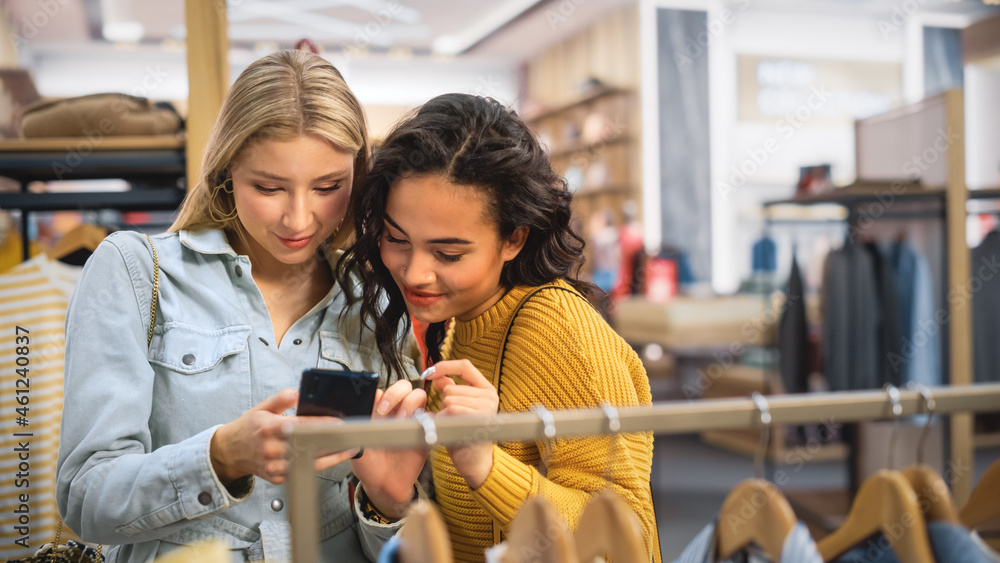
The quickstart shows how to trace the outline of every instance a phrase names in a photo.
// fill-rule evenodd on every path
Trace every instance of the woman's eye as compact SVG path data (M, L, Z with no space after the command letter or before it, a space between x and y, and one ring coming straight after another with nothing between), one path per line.
M340 189L341 185L339 184L335 184L337 185L316 188L316 190L322 193L329 193Z
M451 263L457 262L461 259L462 255L458 254L454 255L441 252L437 253L441 259L447 262L453 262Z
M266 188L262 186L258 185L255 185L255 188L260 192L266 194L273 194L279 191L279 189L277 188Z
M386 234L385 237L386 241L390 243L400 244L408 242L404 239L399 239L394 237L390 234Z

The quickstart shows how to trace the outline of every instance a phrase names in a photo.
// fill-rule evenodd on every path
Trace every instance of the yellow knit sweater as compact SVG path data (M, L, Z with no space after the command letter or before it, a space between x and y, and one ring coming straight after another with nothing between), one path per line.
M494 544L494 522L504 533L526 498L542 494L554 505L570 527L574 528L592 493L608 488L608 475L614 483L610 486L633 508L644 530L649 553L659 562L658 539L650 489L653 436L649 433L609 436L524 443L502 443L494 448L494 468L483 485L473 492L455 469L445 447L434 447L431 456L436 497L452 540L456 562L483 562L485 550ZM581 296L557 289L545 289L531 297L517 317L507 344L500 393L500 410L505 412L530 410L536 403L552 409L596 407L605 402L615 405L651 405L649 382L638 356ZM508 323L520 300L533 288L518 286L486 312L471 321L454 323L442 349L444 359L468 359L489 379L493 379ZM435 413L440 408L441 396L433 391L427 408ZM543 456L548 466L539 471ZM562 280L554 283L569 288Z

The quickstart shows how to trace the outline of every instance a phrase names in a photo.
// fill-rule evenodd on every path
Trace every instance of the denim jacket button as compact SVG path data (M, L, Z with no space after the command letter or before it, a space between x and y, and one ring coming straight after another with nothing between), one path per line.
M271 503L271 507L273 511L278 512L282 510L283 506L283 501L280 499L274 499Z
M191 366L189 365L195 364L194 363L196 359L194 355L189 353L185 354L182 358L182 362L186 365Z
M207 507L212 501L211 494L207 492L203 491L203 492L199 493L198 498L199 503Z
M295 345L300 345L302 344L302 340L297 338L293 341L294 346Z
M235 268L235 272L237 276L238 277L242 277L243 273L243 271L240 265L236 265Z

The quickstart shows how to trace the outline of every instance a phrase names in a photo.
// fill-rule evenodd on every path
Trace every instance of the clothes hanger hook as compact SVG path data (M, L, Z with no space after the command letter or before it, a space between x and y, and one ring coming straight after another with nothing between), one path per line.
M608 428L611 433L615 433L619 432L621 427L620 418L617 409L611 405L606 403L601 406L608 420Z
M751 397L760 415L761 431L761 439L755 457L755 475L757 479L763 478L764 462L769 441L772 417L769 408L769 404L765 396L758 392L753 392Z
M610 432L609 438L611 448L605 466L605 481L609 486L613 483L612 476L613 461L617 457L618 447L617 433L619 432L621 427L620 418L617 408L605 402L601 407L608 421L608 428Z
M543 405L537 404L533 406L533 410L541 420L543 424L543 432L546 438L553 439L556 435L556 429L553 414Z
M924 456L924 449L930 428L936 406L936 402L932 395L930 388L923 384L915 382L911 382L907 384L907 389L914 390L920 394L923 400L927 418L923 428L918 442L917 453L917 464L923 464Z
M898 388L891 384L885 384L883 388L886 391L891 409L891 413L893 417L893 425L890 437L888 452L888 461L887 465L889 470L895 470L895 458L894 454L900 418L903 411L900 398L900 392Z
M547 440L551 440L555 438L556 434L555 422L552 414L544 405L538 404L534 404L532 409L542 422L543 426L543 434ZM542 467L547 468L552 451L551 445L548 449L548 453L542 452Z
M424 437L425 443L429 446L434 446L437 442L438 438L436 430L436 426L433 417L424 410L419 408L414 414L415 419L420 423L424 431Z

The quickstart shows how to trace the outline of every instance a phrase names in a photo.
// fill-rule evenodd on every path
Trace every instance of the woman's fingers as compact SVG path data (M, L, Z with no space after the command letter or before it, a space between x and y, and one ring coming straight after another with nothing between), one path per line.
M353 448L344 451L326 455L319 457L315 460L315 471L322 471L329 468L351 459L359 452L359 448Z
M438 414L444 414L448 415L457 414L471 414L496 413L495 404L487 399L475 397L451 396L453 397L445 397L442 401L441 408Z
M404 418L412 416L418 409L426 409L427 395L423 389L415 389L407 395L399 405L396 415L397 418Z
M296 406L299 392L295 389L289 388L281 391L265 399L253 407L251 410L258 410L270 412L276 414L282 414L283 412Z
M376 398L375 410L373 417L379 416L382 417L390 415L410 395L415 391L408 380L400 380L389 386L381 396Z
M433 373L426 377L434 381L436 386L439 379L450 377L457 377L469 385L478 388L493 388L492 382L486 379L480 371L467 359L442 361L435 364Z

